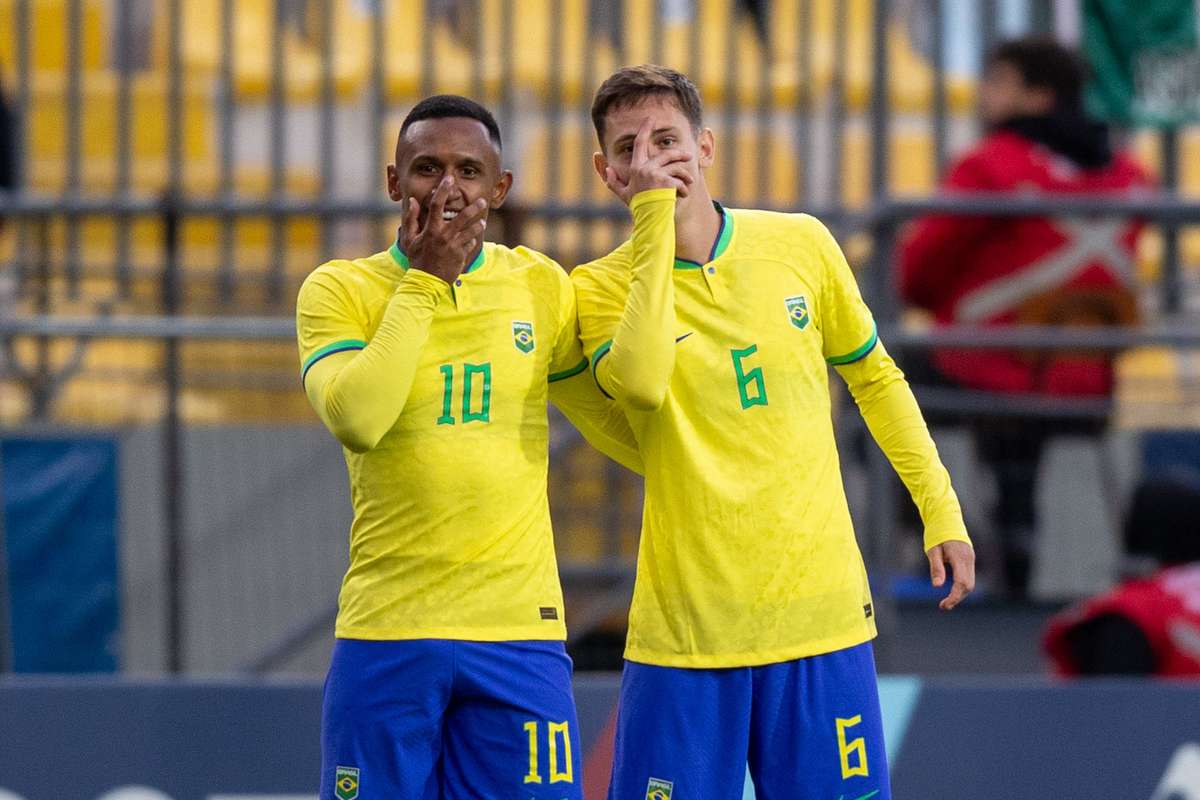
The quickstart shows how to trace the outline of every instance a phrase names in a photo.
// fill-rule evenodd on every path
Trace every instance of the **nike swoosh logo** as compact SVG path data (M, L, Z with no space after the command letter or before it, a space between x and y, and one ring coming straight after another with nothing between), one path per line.
M881 790L875 790L854 799L852 800L869 800L879 794ZM845 796L843 795L839 797L839 800L845 800Z
M689 332L679 336L675 338L675 342L678 343L692 335L695 332Z

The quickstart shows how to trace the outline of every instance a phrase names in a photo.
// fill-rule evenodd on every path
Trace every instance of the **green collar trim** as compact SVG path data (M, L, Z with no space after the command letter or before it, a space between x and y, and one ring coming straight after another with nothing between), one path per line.
M397 242L393 242L388 251L394 261L402 270L407 271L410 267L410 262L407 256L400 248ZM485 260L485 251L482 246L479 252L473 261L467 267L463 273L469 273L481 268Z
M727 249L733 233L733 218L720 204L714 201L714 206L721 215L721 222L717 236L711 249L706 263L713 261L720 257ZM676 258L674 262L674 268L686 270L701 269L705 265L694 261L686 259Z

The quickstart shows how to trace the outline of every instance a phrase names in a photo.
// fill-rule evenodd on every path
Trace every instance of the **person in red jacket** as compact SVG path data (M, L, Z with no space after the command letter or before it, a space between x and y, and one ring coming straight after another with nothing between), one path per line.
M1151 675L1167 677L1200 677L1200 478L1192 476L1169 476L1142 484L1135 495L1126 530L1127 545L1132 550L1147 549L1162 568L1148 577L1128 579L1110 592L1087 600L1051 618L1042 644L1057 674L1068 676L1111 675Z
M1132 286L1135 243L1141 224L1108 218L1028 217L940 215L916 221L900 246L899 285L904 300L931 313L937 325L1009 326L1023 324L1058 325L1127 325L1138 319ZM1145 173L1130 157L1111 148L1107 127L1086 117L1081 96L1087 70L1077 55L1050 39L1022 39L1001 44L990 56L979 96L988 135L955 163L944 180L944 190L1027 195L1031 193L1120 196L1149 185ZM1064 352L940 349L932 353L928 365L904 364L916 382L984 392L982 407L1003 410L1005 398L1020 395L1104 398L1110 396L1113 381L1110 355L1087 352ZM1027 587L1034 520L1034 481L1046 438L1067 430L1060 416L1039 421L987 412L970 416L979 456L996 473L999 500L991 518L1003 547L1007 588L1022 597ZM1074 426L1077 432L1099 433L1106 423L1103 412Z

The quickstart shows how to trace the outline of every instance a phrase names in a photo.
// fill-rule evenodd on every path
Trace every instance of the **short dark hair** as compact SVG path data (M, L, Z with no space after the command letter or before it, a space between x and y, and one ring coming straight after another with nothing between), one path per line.
M1073 50L1048 37L1028 37L1000 43L989 55L988 64L1004 63L1012 66L1019 72L1026 86L1051 90L1055 96L1055 106L1060 109L1077 109L1083 106L1083 88L1089 76L1089 70L1085 61Z
M401 139L412 124L426 119L453 118L463 117L476 120L483 124L488 131L489 137L499 150L503 148L499 126L491 112L477 102L463 96L442 94L431 96L422 100L408 113L403 122L399 134Z
M698 89L687 76L673 69L657 65L641 65L622 68L605 80L596 92L591 109L591 117L600 142L603 147L606 114L611 110L630 107L649 97L662 96L671 98L679 109L688 119L694 130L699 130L702 123L702 105Z

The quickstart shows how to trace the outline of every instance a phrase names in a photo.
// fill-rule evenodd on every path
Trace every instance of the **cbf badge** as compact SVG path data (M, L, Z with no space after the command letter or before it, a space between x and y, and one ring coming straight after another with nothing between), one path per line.
M338 800L356 800L359 796L359 768L337 766L335 774L335 792Z
M648 784L646 795L646 800L670 800L673 788L673 782L651 777Z
M804 296L794 296L785 298L785 304L791 323L797 328L802 330L806 328L810 319L809 312L807 308L806 300Z
M512 324L514 343L517 349L524 353L530 353L534 348L534 340L532 323L527 322L513 321Z

